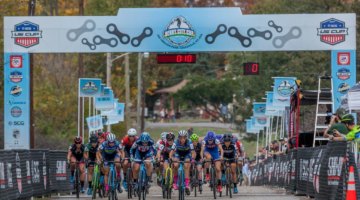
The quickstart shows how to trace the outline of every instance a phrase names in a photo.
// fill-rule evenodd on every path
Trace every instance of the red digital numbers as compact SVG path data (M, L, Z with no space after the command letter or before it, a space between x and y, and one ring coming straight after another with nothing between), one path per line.
M158 64L162 64L179 63L196 63L196 54L158 54L157 57Z
M244 63L244 75L259 75L259 63L254 63L250 62L252 63Z

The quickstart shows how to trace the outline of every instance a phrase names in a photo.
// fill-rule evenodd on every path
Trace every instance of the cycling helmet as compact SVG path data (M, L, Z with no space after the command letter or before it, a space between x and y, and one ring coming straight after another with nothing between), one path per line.
M164 140L166 139L167 132L162 132L161 135L161 139Z
M230 142L232 139L232 134L226 133L228 134L224 134L223 139L224 142Z
M216 134L214 132L210 131L208 131L206 136L207 140L215 140L216 138Z
M150 136L148 132L143 132L140 136L139 140L142 142L149 142L151 140Z
M235 143L239 140L238 139L237 136L233 135L232 134L232 138Z
M178 133L178 137L182 137L183 136L187 137L187 131L185 130L180 130Z
M82 142L82 137L80 136L76 136L74 140L74 143L77 144L81 144Z
M97 138L96 134L92 134L90 137L90 143L97 143L98 141L98 136Z
M166 140L171 141L175 139L175 137L174 133L170 132L169 131L166 135Z
M129 137L130 136L136 136L137 134L137 133L136 129L132 128L130 128L127 133Z
M341 122L349 124L353 124L354 122L354 116L351 114L346 114L341 117Z
M199 136L197 134L193 133L190 138L192 142L197 141L199 140Z
M220 142L223 138L223 135L222 134L218 134L217 136L216 134L216 140L217 138Z
M116 138L116 136L114 134L110 133L107 135L107 141L110 142L115 142Z

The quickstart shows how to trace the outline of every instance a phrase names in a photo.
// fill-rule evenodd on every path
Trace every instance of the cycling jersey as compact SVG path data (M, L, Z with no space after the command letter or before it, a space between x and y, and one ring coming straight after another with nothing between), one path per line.
M130 150L130 155L133 156L133 155L135 156L134 159L135 162L139 162L143 160L148 158L153 157L155 150L153 144L154 146L154 142L155 141L151 140L146 144L148 145L143 145L143 143L139 140L137 140L133 145Z
M180 144L180 141L178 140L175 141L175 153L174 157L178 158L183 161L183 160L192 158L191 157L191 153L194 149L192 142L188 139L187 138L184 144Z
M174 142L171 146L167 141L165 142L161 142L158 148L158 151L162 152L161 153L161 155L164 161L168 160L170 152L173 150L175 150L175 144Z
M200 161L201 157L200 153L201 155L201 143L199 142L198 141L197 145L194 146L194 148L196 155L195 159L196 161Z
M71 151L73 157L75 157L78 162L83 161L83 158L85 147L82 143L81 146L79 149L76 147L76 144L73 144L69 146L69 150Z
M213 143L210 144L208 141L209 140L205 137L202 143L204 146L205 147L204 151L205 155L207 153L211 155L212 159L217 160L220 158L218 144L219 146L220 142L218 139L213 140Z
M232 144L230 144L227 148L225 144L222 145L223 151L223 157L227 159L232 159L232 160L228 162L233 163L235 162L235 160L237 150L236 145Z
M116 143L112 146L109 146L108 143L108 141L104 141L99 147L99 150L102 154L104 160L109 161L111 161L115 159L115 158L119 158L118 151L120 151L122 149L120 143L117 141L114 142Z
M98 148L98 143L94 148L91 143L88 143L87 145L86 143L85 150L83 151L88 152L89 160L91 161L95 161L96 159L96 155Z
M128 158L130 157L130 150L133 145L138 138L136 137L133 138L135 139L131 142L129 138L129 136L125 136L121 142L121 144L125 152L125 157Z

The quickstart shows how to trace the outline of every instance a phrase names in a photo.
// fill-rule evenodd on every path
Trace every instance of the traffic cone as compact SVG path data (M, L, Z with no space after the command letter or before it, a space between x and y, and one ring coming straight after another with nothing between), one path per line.
M351 166L349 168L349 178L347 187L346 200L356 200L357 198L355 186L354 172L354 168L355 167Z

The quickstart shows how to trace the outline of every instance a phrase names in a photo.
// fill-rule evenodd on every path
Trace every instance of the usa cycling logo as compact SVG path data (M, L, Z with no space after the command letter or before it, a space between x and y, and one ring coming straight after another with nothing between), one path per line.
M173 48L187 48L193 45L198 42L202 35L198 36L197 38L196 32L193 28L191 24L183 17L182 16L178 16L178 17L173 18L169 24L166 27L161 36L159 34L158 37L164 44Z
M12 71L10 74L10 78L11 82L16 83L18 83L22 81L23 77L22 72L18 71Z
M317 33L320 37L321 42L323 42L331 45L335 45L345 41L345 36L348 35L348 28L345 27L345 22L342 21L334 18L333 18L320 22L320 28L317 29Z
M339 79L341 80L345 80L349 79L351 74L349 69L343 68L342 68L338 70L336 74Z
M23 47L28 48L35 45L39 44L40 37L41 39L42 37L42 32L39 28L39 25L28 21L25 21L21 23L15 25L14 30L13 32L12 30L12 38L14 38L14 40L15 44L16 44Z

